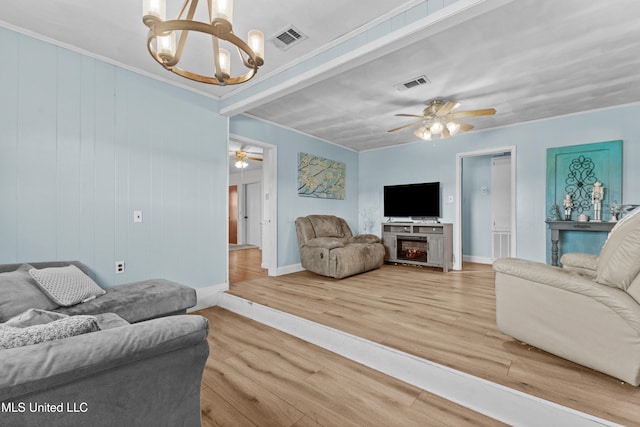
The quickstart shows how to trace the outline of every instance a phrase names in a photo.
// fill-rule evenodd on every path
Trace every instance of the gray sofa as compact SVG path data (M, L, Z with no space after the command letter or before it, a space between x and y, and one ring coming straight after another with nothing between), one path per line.
M297 218L295 223L300 255L301 263L304 268L315 273L339 279L382 267L384 261L385 249L379 238L372 234L366 234L354 236L350 228L344 219L331 215L311 215Z
M195 290L166 280L148 280L109 288L107 293L87 302L70 307L45 308L58 313L95 316L100 330L36 344L0 350L0 426L201 426L200 392L203 369L209 353L207 319L201 316L180 314L196 304ZM0 322L6 322L8 316L26 302L14 303L12 308L0 303ZM78 262L30 263L36 268L74 264L89 274L87 267ZM0 265L0 273L16 271L22 264ZM10 285L0 277L0 297L7 297L6 288Z

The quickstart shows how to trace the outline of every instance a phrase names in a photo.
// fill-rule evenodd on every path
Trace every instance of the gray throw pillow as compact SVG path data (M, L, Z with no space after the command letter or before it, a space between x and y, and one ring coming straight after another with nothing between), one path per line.
M48 323L35 325L22 328L18 327L7 326L6 324L0 325L0 349L7 349L24 346L38 344L43 342L56 340L91 332L99 330L98 323L95 317L91 316L71 316Z
M28 273L34 278L36 282L48 296L60 305L65 307L75 305L79 303L84 302L106 293L106 291L101 288L89 277L77 267L73 265L62 267L51 267L40 269L31 268Z
M21 313L30 308L37 308L47 310L53 310L59 306L44 293L42 291L34 280L29 274L29 269L34 268L28 264L24 264L13 272L0 273L0 323L5 321L14 316Z

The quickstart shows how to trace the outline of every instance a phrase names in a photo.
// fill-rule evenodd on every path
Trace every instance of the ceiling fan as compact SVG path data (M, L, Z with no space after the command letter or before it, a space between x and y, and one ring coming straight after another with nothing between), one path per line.
M255 157L255 155L261 155L261 153L248 152L242 149L239 149L234 151L230 151L230 156L235 156L236 160L235 167L242 169L246 168L248 165L247 160L254 161L258 161L262 162L264 160L260 157Z
M429 102L421 115L407 114L396 114L396 116L421 118L420 120L388 131L393 132L420 125L420 127L414 131L414 135L425 140L431 140L433 135L439 135L440 139L444 139L454 135L461 131L469 131L475 127L470 124L458 121L459 118L483 116L496 114L496 110L492 108L455 112L453 111L460 106L460 103L453 101L445 101L441 99L435 99Z

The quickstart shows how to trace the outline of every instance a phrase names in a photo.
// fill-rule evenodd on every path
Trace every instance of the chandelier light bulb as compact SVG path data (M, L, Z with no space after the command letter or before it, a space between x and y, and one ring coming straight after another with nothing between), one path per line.
M173 61L175 55L176 49L176 39L175 32L171 31L165 36L158 36L156 40L157 40L157 52L161 59L166 63Z
M231 74L230 68L231 66L230 52L228 50L224 49L220 49L219 55L220 69L221 74L226 78L228 78Z
M235 163L235 167L238 168L243 169L247 167L248 165L248 163L244 161L239 160Z
M261 31L255 30L251 30L248 34L248 43L249 47L253 50L259 60L264 61L264 35Z
M166 20L166 5L165 0L143 0L143 16L151 16L163 21Z
M233 20L233 8L234 4L233 0L214 0L213 5L213 19L222 19L232 24Z

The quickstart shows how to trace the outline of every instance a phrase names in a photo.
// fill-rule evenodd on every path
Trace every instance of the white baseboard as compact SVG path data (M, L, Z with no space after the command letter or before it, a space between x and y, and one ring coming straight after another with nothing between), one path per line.
M572 409L447 367L347 333L225 293L220 293L218 303L220 307L269 326L329 350L333 352L466 407L510 425L542 427L553 426L576 427L588 427L617 426L619 425Z
M463 255L463 262L470 262L484 264L493 264L492 258L488 257L483 257L468 255Z
M278 276L297 272L305 270L300 263L296 264L286 266L278 267L276 270L276 276Z
M196 288L197 304L192 308L186 311L191 312L218 305L218 296L223 292L229 289L229 283L224 283L222 284L214 285L202 288Z

